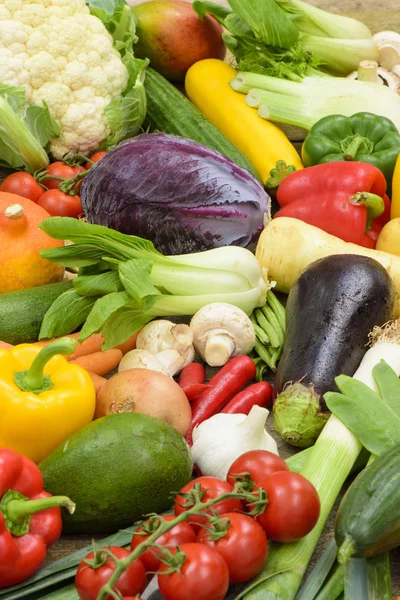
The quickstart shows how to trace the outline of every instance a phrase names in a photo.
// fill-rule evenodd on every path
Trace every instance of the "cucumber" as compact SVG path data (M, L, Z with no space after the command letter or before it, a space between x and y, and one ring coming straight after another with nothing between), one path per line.
M62 294L73 287L72 281L66 280L61 282L0 294L0 340L14 345L22 343L26 343L37 342L42 321L45 314L54 301Z
M153 130L184 137L202 144L219 152L229 158L239 166L249 171L256 179L261 180L253 166L244 154L235 147L178 89L152 68L148 67L146 71L145 86L147 101L147 109L146 126Z
M151 512L163 512L173 505L173 494L191 479L192 463L189 447L179 432L160 420L140 413L122 413L111 415L95 420L68 438L41 462L39 466L44 477L46 491L54 495L64 494L74 500L77 507L73 515L63 514L63 532L84 533L112 532L127 526Z
M369 557L389 551L400 545L400 446L396 446L388 452L383 454L358 475L346 493L339 507L336 522L335 537L339 548L338 561L344 564L352 557Z

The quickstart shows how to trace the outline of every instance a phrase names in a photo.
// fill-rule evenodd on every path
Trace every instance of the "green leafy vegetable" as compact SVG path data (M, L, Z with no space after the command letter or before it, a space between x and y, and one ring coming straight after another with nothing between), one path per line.
M108 271L103 273L92 275L80 275L73 279L73 284L77 293L82 296L93 296L109 294L113 292L118 292L124 289L117 272L113 271Z
M150 276L153 263L147 260L135 259L119 264L119 277L124 287L131 297L133 301L137 303L144 311L149 309L157 300L161 294L159 290L153 285Z
M82 342L91 335L101 331L106 321L121 307L129 303L130 297L127 292L113 292L98 299L90 312L80 334L79 341Z
M94 296L87 297L79 295L74 289L65 292L55 300L47 312L42 323L40 333L40 339L58 337L73 332L86 320L98 297Z

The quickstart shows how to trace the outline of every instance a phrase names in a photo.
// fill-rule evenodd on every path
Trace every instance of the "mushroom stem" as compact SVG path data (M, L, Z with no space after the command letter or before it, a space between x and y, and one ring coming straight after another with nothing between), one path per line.
M378 74L378 63L375 61L370 61L366 60L360 62L358 68L358 80L361 81L377 83L383 84L382 80Z
M234 352L236 347L236 343L234 339L227 331L216 329L210 332L207 339L204 351L205 362L211 366L222 366L227 363Z

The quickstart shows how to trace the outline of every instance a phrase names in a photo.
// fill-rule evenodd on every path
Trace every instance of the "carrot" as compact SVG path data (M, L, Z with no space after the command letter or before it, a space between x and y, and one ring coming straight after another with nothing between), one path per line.
M106 382L108 380L103 377L93 372L89 371L87 372L90 376L94 385L97 397L101 389Z
M84 356L98 352L101 352L101 349L104 339L101 333L94 333L81 343L77 343L75 351L67 357L67 360L72 361ZM115 347L125 354L136 347L136 339L139 332L137 332L122 344ZM45 346L54 341L62 338L53 338L53 339L36 342L34 345ZM80 332L76 332L62 337L66 337L74 339L78 342Z
M9 349L13 347L13 345L6 342L0 341L0 349Z
M140 331L138 331L129 338L122 344L115 347L120 350L121 350L124 356L127 352L136 348L136 342L138 335Z
M100 351L89 354L70 361L70 364L76 364L81 366L87 370L101 376L104 376L117 367L123 356L121 350L117 349L112 349L104 351Z

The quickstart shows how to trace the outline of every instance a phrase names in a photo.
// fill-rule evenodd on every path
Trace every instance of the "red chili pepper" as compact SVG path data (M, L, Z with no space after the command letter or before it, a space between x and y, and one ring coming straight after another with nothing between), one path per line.
M236 414L241 413L247 415L255 404L262 407L267 407L271 406L273 392L272 387L267 381L262 381L249 386L234 396L221 411L221 413Z
M204 383L205 377L205 370L202 364L195 362L189 364L181 371L178 382L190 402L194 400L204 392L212 386Z
M209 382L212 387L196 399L192 404L192 420L190 429L186 439L190 445L192 442L192 434L194 427L215 414L236 394L248 383L256 376L256 366L252 359L245 355L240 355L227 362Z
M274 217L289 217L296 218L315 226L347 242L351 242L369 248L374 248L379 231L389 219L389 200L386 194L386 181L382 172L375 165L359 162L333 162L313 166L290 174L278 187L277 200L281 208Z
M34 574L41 566L45 560L48 547L56 542L61 533L62 525L60 506L66 507L70 512L74 511L75 505L70 499L63 496L52 496L43 490L44 484L42 474L35 463L21 454L8 449L0 449L0 588L22 582Z

